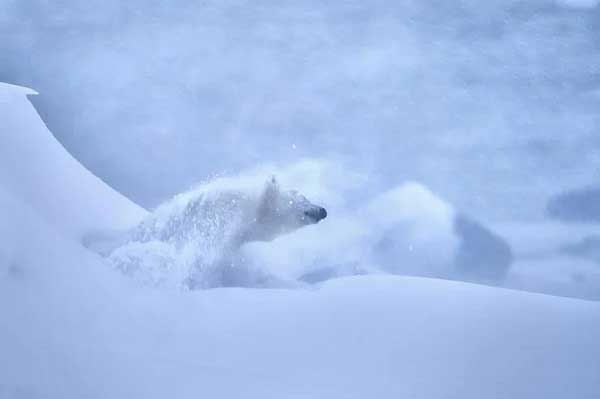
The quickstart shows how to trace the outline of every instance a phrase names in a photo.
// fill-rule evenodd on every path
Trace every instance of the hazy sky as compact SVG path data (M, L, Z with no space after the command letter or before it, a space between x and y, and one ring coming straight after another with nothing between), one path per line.
M371 174L383 190L407 179L417 179L460 208L485 219L540 217L551 194L597 183L600 159L600 7L569 8L551 1L416 1L205 1L187 2L94 0L87 1L0 0L0 80L32 87L41 93L33 102L55 135L79 160L114 187L148 207L214 173L232 172L264 162L290 162L306 157L336 160Z

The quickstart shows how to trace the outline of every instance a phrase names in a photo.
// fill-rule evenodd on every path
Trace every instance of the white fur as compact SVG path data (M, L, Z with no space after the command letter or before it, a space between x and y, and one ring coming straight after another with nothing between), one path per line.
M212 183L178 196L160 207L130 233L127 243L113 251L109 259L120 270L146 281L158 281L184 282L188 286L208 287L238 283L232 269L239 261L236 256L240 246L250 241L267 241L318 221L306 214L321 210L296 191L282 191L273 177L265 185L262 191L247 188L239 189L225 181L220 184ZM161 248L161 256L148 256L153 253L152 248ZM162 276L158 279L151 276Z

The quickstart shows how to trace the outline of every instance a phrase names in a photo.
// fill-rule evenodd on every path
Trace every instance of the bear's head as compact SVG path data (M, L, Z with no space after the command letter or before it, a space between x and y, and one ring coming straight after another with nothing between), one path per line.
M256 217L253 229L246 241L269 241L283 234L291 232L307 225L315 224L327 217L327 211L323 207L313 204L302 195L294 190L287 191L281 190L274 177L267 182L259 200L256 212Z

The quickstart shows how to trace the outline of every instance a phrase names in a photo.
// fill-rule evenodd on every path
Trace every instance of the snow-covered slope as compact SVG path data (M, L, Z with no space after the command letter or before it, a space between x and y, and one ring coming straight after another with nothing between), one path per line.
M30 205L41 216L59 229L72 235L81 235L95 229L120 229L128 227L138 221L145 214L143 210L106 185L67 153L48 130L26 96L37 94L32 90L6 84L0 82L0 181L5 190L8 190L21 201Z
M600 397L600 303L590 302L433 279L385 276L362 276L331 280L315 290L256 290L235 288L188 292L169 291L142 287L107 268L99 256L83 248L77 235L95 227L119 228L137 219L142 211L95 179L69 156L39 124L39 119L25 98L26 90L3 85L0 89L2 122L0 171L0 398L367 398L591 398Z

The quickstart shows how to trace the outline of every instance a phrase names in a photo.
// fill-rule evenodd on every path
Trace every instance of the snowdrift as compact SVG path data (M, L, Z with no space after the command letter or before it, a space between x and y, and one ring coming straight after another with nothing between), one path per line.
M106 186L77 163L56 143L26 99L27 90L4 85L0 86L0 374L0 398L201 398L366 398L590 398L600 396L600 344L600 307L598 303L433 279L383 275L340 278L323 283L319 288L290 290L226 288L188 292L161 290L141 286L108 268L100 256L82 247L80 237L89 229L120 229L137 223L145 212Z
M123 229L137 223L146 212L116 192L87 170L66 151L47 129L26 96L37 94L32 90L6 84L0 82L0 180L2 187L23 202L35 209L39 215L57 228L73 237L79 237L86 232L97 230Z

